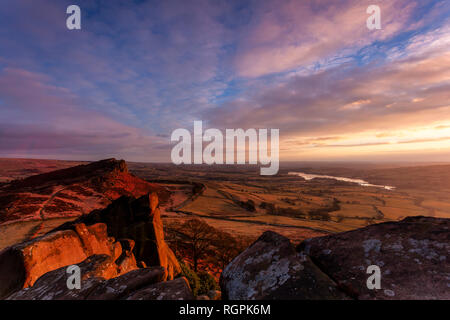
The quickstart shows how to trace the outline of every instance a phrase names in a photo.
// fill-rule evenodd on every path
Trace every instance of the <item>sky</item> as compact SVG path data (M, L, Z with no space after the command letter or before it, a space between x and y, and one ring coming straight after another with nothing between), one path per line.
M145 1L69 0L3 0L0 5L0 157L9 157L93 160L114 157L132 161L170 161L170 135L177 128L193 129L193 121L202 120L205 128L275 128L280 130L280 160L365 161L450 161L450 2L446 0L211 0ZM81 7L81 30L68 30L66 9L71 3ZM381 29L369 30L366 25L368 5L378 5L381 10Z

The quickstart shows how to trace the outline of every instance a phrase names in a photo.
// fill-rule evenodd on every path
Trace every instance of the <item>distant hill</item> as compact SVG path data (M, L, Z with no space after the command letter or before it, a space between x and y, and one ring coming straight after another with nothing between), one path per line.
M94 209L106 207L111 201L123 195L138 197L153 191L157 192L162 198L167 198L167 191L162 187L156 184L149 183L129 173L125 160L108 159L87 164L80 165L68 168L30 176L24 179L15 180L0 186L0 224L8 223L16 221L43 220L50 218L57 218L77 216L88 213Z
M39 159L5 158L0 158L0 182L8 182L17 179L22 179L34 175L48 172L66 168L88 163L90 162L57 160Z
M372 183L393 184L398 188L410 190L412 189L430 191L430 190L442 192L446 190L450 191L450 164L446 164L444 165L435 165L423 166L409 167L393 168L372 170L367 173L366 179Z

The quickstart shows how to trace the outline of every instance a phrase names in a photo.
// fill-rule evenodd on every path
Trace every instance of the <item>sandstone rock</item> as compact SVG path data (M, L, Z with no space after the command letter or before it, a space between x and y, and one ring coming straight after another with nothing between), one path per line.
M409 217L399 222L390 222L373 225L352 231L307 240L298 247L299 251L309 255L312 259L325 273L338 282L340 287L349 294L359 299L450 299L450 219L426 217ZM378 265L381 270L381 289L368 290L366 283L367 279L370 275L365 272L370 265Z
M74 229L75 224L82 223L89 225L101 222L106 224L108 234L116 239L125 238L134 240L134 255L138 261L142 261L148 266L161 266L165 268L167 279L172 279L181 272L180 266L174 254L167 244L164 239L163 224L161 220L157 194L153 193L136 199L128 197L122 197L116 200L103 210L95 210L89 214L81 217L74 221L64 224L55 230L61 230Z
M132 253L134 248L135 244L134 240L130 239L120 239L117 241L119 241L122 247L123 252Z
M129 272L133 270L138 269L134 255L130 255L128 256L124 256L116 261L117 266L118 264L119 269L119 273L123 274Z
M239 300L282 299L346 299L345 295L338 290L335 283L315 266L308 257L297 253L288 239L276 233L267 231L254 243L229 264L222 273L220 283L224 299Z
M0 298L13 292L33 285L37 279L48 272L67 265L78 264L93 255L106 255L110 257L108 267L102 271L101 276L105 278L110 278L137 268L133 254L124 254L123 258L119 259L122 255L122 248L120 242L115 242L113 238L108 236L105 224L95 224L88 226L81 223L73 225L73 230L65 230L55 231L27 242L21 243L5 249L0 252ZM119 265L114 263L118 259Z
M121 274L126 273L138 268L136 260L134 255L132 251L134 247L134 241L130 239L121 239L119 241L122 247L122 253L118 258L115 263L119 266L120 272Z
M116 277L121 274L120 269L114 261L112 257L107 255L93 255L85 260L85 263L88 264L85 271L81 275L81 280L87 280L93 278L109 279Z
M151 268L141 269L134 270L123 275L115 278L104 281L93 289L86 299L91 300L111 300L118 299L131 294L135 291L143 287L163 281L165 274L164 268L160 267L155 267Z
M103 254L111 256L115 260L119 257L122 252L121 242L115 242L114 238L108 237L107 230L107 226L102 223L98 223L93 225L87 226L82 223L74 225L74 229L80 239L86 255L90 256L94 254Z
M99 285L102 280L102 277L96 277L96 275L102 275L104 271L110 269L111 263L111 258L106 255L95 255L78 264L81 270L82 281L80 290L74 289L70 291L67 287L67 281L69 274L67 274L67 266L49 272L40 277L34 284L32 287L27 287L11 295L6 299L11 300L77 300L84 299L91 292L93 288Z
M27 277L27 272L24 265L23 256L19 250L15 250L12 248L6 248L0 252L0 299L1 299L13 292L23 288L23 286Z
M188 283L187 279L183 277L169 281L161 282L148 286L133 293L123 299L130 300L194 300L194 297Z
M81 282L81 289L67 289L67 283L68 275L66 272L67 266L58 269L47 273L38 279L32 287L23 289L15 293L8 297L9 300L82 300L86 299L91 300L103 299L107 300L116 299L129 294L135 290L158 282L162 280L164 276L164 272L163 268L137 269L121 276L106 280L104 270L108 270L112 266L111 257L104 255L95 255L90 257L78 265L81 270L82 281Z
M175 255L172 250L168 247L167 243L164 242L164 244L160 250L161 254L160 257L162 257L160 266L161 265L166 269L167 279L172 279L176 276L181 273L181 267Z
M4 249L0 254L0 296L4 296L16 290L33 285L36 280L42 275L51 270L57 269L62 266L78 263L87 258L81 241L77 234L73 231L68 230L66 231L57 232L35 240Z

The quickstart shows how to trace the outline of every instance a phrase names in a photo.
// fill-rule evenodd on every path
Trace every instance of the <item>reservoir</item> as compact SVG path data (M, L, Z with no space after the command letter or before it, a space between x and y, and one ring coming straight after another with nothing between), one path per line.
M343 177L339 177L324 175L310 174L299 172L290 172L287 174L292 175L298 176L308 181L316 178L329 179L333 179L335 180L358 184L362 186L373 187L382 188L388 190L392 190L396 188L392 186L390 186L376 185L368 183L368 182L361 179L355 179Z

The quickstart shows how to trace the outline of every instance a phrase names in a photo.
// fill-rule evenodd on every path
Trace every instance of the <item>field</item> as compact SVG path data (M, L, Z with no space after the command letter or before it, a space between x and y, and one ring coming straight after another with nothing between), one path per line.
M303 163L283 163L278 176L259 176L259 168L251 166L178 166L166 164L128 163L129 171L143 179L161 184L170 191L171 196L161 203L163 219L166 224L180 224L193 217L201 218L210 225L234 235L256 238L264 231L271 230L278 232L297 242L307 238L354 229L381 222L402 219L408 216L420 215L450 218L450 165L398 164ZM5 180L24 177L56 168L62 168L79 163L39 160L15 160L1 159L0 175ZM41 234L63 222L58 219L51 219L39 224L32 221L19 224L3 225L0 232L0 248ZM362 186L355 183L344 182L331 179L315 179L307 181L300 177L287 174L292 171L330 175L334 176L363 179L372 184L395 186L394 190Z
M406 217L420 215L450 218L450 165L401 164L295 163L282 164L280 172L277 176L270 177L259 176L257 167L247 166L175 166L167 164L153 164L129 163L130 170L140 177L154 181L177 181L181 184L195 182L204 185L203 189L197 193L184 189L186 200L180 204L165 211L166 220L184 220L193 216L201 218L213 226L233 233L256 237L266 230L273 230L285 235L295 242L314 236L360 228L371 224L402 219ZM362 186L357 184L327 179L315 179L307 181L297 176L287 175L290 171L295 171L363 179L372 184L394 186L394 190Z

